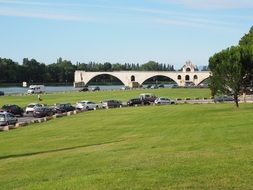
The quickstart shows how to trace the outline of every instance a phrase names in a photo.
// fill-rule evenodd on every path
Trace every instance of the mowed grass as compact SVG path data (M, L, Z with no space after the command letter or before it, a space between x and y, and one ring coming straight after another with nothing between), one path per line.
M64 102L75 103L81 100L88 100L98 102L108 99L115 99L123 101L126 101L131 98L139 97L139 94L144 93L153 93L158 96L163 96L173 98L185 98L189 97L191 98L198 97L202 98L205 97L210 97L210 89L185 89L181 88L177 89L165 88L163 89L148 89L126 90L125 91L119 90L110 90L94 92L77 92L55 93L45 94L41 95L42 100L43 99L42 103L50 105L57 103ZM17 104L21 106L25 106L29 103L34 102L38 102L37 95L17 95L15 96L0 96L0 106L7 104Z
M192 105L186 104L184 105L135 107L91 111L68 117L53 120L46 123L36 124L8 132L0 133L0 189L6 190L11 189L39 189L43 190L48 189L90 189L106 190L111 189L247 189L253 188L253 104L242 104L239 109L234 108L234 104L220 104Z

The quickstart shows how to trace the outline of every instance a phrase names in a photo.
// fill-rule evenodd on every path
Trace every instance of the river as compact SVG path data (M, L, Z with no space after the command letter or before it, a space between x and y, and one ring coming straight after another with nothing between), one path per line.
M81 88L75 88L72 86L45 86L45 89L46 93L57 92L64 92L77 91ZM0 91L2 91L6 94L22 94L27 93L28 87L0 87ZM122 85L96 85L102 90L109 90L120 89L124 86ZM95 86L90 85L89 88L90 89Z

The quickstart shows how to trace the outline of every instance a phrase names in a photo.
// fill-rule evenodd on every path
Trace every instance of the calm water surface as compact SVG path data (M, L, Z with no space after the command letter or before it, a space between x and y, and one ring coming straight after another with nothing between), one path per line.
M45 86L45 90L47 93L54 92L66 92L77 91L81 88L75 88L72 86ZM26 93L28 89L28 87L0 87L0 91L2 91L6 94L19 94ZM110 85L102 86L96 85L99 86L101 90L109 90L120 89L124 86L122 85ZM89 86L90 89L96 86Z

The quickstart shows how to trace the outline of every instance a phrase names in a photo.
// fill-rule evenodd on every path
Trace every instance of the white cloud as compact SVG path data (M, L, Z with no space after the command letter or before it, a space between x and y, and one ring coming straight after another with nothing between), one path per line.
M180 4L188 7L199 8L220 8L224 9L229 8L253 8L253 1L251 0L163 0L169 3L171 3Z
M98 20L94 18L91 18L75 15L68 14L54 13L38 11L25 10L21 9L23 10L12 8L0 8L0 15L3 16L23 17L32 18L44 19L53 20L72 21L77 21L94 22Z
M202 19L187 17L177 17L179 18L174 18L158 19L154 19L154 22L161 25L173 25L178 26L200 28L219 29L231 28L235 28L235 23L231 23L214 20L206 19Z
M58 3L54 3L46 1L41 1L27 0L29 1L21 0L0 0L0 4L14 5L19 6L24 6L22 5L31 6L42 6L53 7L51 6L58 7L84 7L82 6L89 7L95 7L99 5L95 4L91 4L79 3L64 3L60 2ZM93 0L95 2L93 3L99 2L97 3L102 2L106 3L106 0Z

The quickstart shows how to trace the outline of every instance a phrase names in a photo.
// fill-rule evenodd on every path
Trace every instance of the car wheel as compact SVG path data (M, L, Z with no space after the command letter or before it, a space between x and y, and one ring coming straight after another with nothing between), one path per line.
M89 107L87 105L86 110L89 110Z

